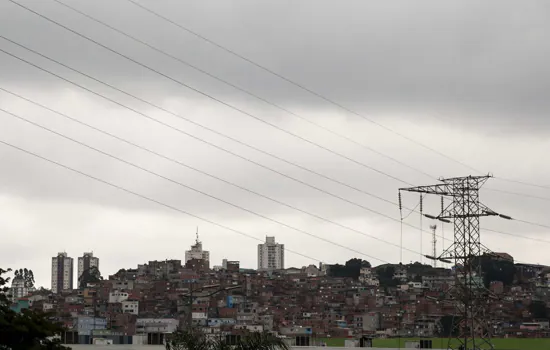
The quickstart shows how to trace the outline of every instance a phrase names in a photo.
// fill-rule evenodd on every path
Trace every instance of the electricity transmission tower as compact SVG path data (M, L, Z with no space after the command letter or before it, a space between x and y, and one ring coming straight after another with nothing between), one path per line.
M491 298L489 291L484 287L481 269L481 256L492 253L480 243L480 217L489 216L497 216L507 219L512 219L508 216L499 214L479 202L479 189L491 176L486 176L472 176L440 179L440 184L407 188L403 188L399 190L424 194L431 194L450 198L452 202L446 207L442 206L440 215L435 216L424 214L428 218L454 224L454 243L439 256L425 256L429 258L449 263L454 259L455 267L455 283L449 292L450 299L455 303L456 309L448 348L460 350L481 349L493 349L490 339L492 325L487 311Z

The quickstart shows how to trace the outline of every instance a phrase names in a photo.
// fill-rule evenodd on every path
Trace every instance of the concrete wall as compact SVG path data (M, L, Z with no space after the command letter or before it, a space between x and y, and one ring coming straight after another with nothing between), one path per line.
M64 345L74 350L160 350L165 349L165 346L138 345Z
M158 346L136 345L65 345L70 347L74 350L160 350L165 349L164 346ZM293 350L342 350L347 348L341 347L294 347ZM383 349L379 348L363 348L369 350L403 350L404 348L399 349L397 348L387 348ZM437 349L431 349L434 350L439 350Z

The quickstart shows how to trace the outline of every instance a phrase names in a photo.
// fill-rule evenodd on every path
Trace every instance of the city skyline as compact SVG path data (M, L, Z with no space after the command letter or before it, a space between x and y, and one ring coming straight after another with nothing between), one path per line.
M103 271L99 265L100 257L91 252L85 252L76 259L77 263L75 268L74 258L66 251L58 253L52 260L62 256L66 257L70 263L73 278L71 279L73 287L78 288L78 283L83 265L84 258L91 258L92 263L88 266L96 266L101 273L102 277L106 278L116 272L121 268L132 268L137 265L149 261L162 261L174 259L180 259L184 266L188 259L198 258L198 254L207 258L210 268L218 268L223 267L223 262L235 261L240 262L240 268L258 270L271 270L274 268L261 268L259 255L260 247L267 244L282 247L283 252L285 245L275 241L276 236L265 236L265 241L255 246L251 246L249 251L243 254L242 250L238 251L234 256L229 256L225 253L217 252L214 251L214 255L222 257L218 260L212 261L210 258L210 250L203 250L203 242L199 240L198 228L196 229L194 244L191 244L191 250L186 250L182 256L173 256L154 259L150 258L146 258L142 261L137 261L126 266L116 266L111 270L107 271ZM284 261L285 257L284 253L282 256L283 262L282 269L291 268L303 268L311 265L318 266L321 264L327 265L334 264L342 264L351 259L357 258L367 260L374 266L385 264L373 262L364 257L351 255L340 261L335 261L325 262L312 260L303 264L289 265L287 266ZM54 272L53 267L50 271L51 278L49 282L43 284L44 277L39 274L35 274L36 284L36 288L43 287L47 289L52 289ZM449 268L452 264L440 262L438 267ZM509 256L513 262L513 258L506 252L498 252L497 255ZM404 264L409 263L420 262L419 256L417 260L412 259ZM243 264L242 261L250 260L251 254L253 263ZM35 267L31 267L23 266L33 271L41 269ZM392 264L398 264L399 260L386 262ZM426 260L422 262L427 265L431 265L430 260ZM524 261L517 261L521 263L528 263L539 264L534 262ZM242 259L243 256L249 259Z
M210 251L202 251L202 243L196 233L195 242L191 247L196 247L199 242L201 250L208 258L209 265L211 269L227 268L223 263L233 262L240 263L240 268L261 271L276 270L279 268L264 268L260 266L260 247L266 245L273 245L279 247L284 251L284 244L275 241L276 236L265 236L265 242L257 245L254 252L255 264L251 265L243 265L239 257L242 257L242 250L234 256L220 255L224 258L214 261L209 260ZM103 278L107 278L115 273L121 268L133 268L141 263L145 263L149 261L158 261L160 262L174 259L182 261L182 267L187 261L187 253L191 251L186 251L183 259L177 256L154 259L145 258L145 260L136 262L127 266L117 266L111 271L102 271L99 265L100 257L94 256L94 252L84 252L82 256L78 257L77 269L78 273L75 275L73 269L73 287L78 288L78 279L80 275L80 262L86 257L94 259L90 266L97 266ZM318 267L320 265L343 264L348 260L361 257L351 256L341 261L333 261L328 264L320 261L314 261L301 265L296 265L286 266L284 262L284 252L282 258L282 267L279 269L298 268L304 268L312 265ZM52 289L53 275L55 274L51 270L52 281L47 284L40 284L41 276L35 276L37 282L34 287L38 288L43 287L47 289ZM494 254L514 262L514 258L506 252L499 252ZM51 259L57 259L60 255L66 257L74 264L74 259L66 252L61 252L56 256ZM446 268L452 267L447 263L440 263L439 267ZM391 264L398 264L400 261L388 262ZM418 260L414 261L412 260L405 263L421 262ZM428 261L423 263L427 265L431 265ZM384 264L371 264L374 266ZM34 270L31 266L30 270Z
M72 282L71 288L79 286L79 279L84 270L88 269L93 266L98 268L104 278L115 273L121 267L117 267L116 271L109 271L105 272L101 270L100 261L100 256L95 256L93 252L84 252L77 260L77 272L75 276L74 271L74 258L72 258L68 252L60 252L57 256L52 258L52 267L51 274L52 278L49 285L45 285L37 284L37 288L43 287L53 290L54 274L57 282L58 278L57 270L58 272L57 262L60 257L62 257L68 261L67 266L72 266L68 273L73 276L70 278L65 278L62 280L71 280ZM191 250L185 251L185 258L181 259L183 266L189 259L204 259L211 263L209 251L203 250L202 243L199 239L198 227L197 229L195 243L191 245ZM225 257L219 260L219 264L211 264L212 268L222 267L224 262L241 261L235 257ZM179 257L169 257L171 258L161 259L159 261L175 259ZM258 261L258 250L256 250L256 261ZM274 239L275 237L266 237L266 243L270 238ZM35 277L38 281L42 280L40 276ZM54 258L56 263L55 270L54 269ZM135 264L130 266L138 265L140 261ZM277 244L284 247L284 244ZM242 251L238 253L242 255ZM31 266L30 270L34 270ZM147 260L144 261L151 261L151 259ZM284 262L282 267L284 269ZM240 266L246 268L246 266ZM250 268L255 268L251 266Z
M47 311L67 328L60 336L63 344L86 344L110 341L114 344L160 344L167 333L191 326L194 330L210 334L242 335L246 332L272 332L299 346L349 346L348 342L368 337L378 346L405 342L409 347L419 340L441 344L446 343L445 334L455 310L452 292L460 281L461 268L435 268L429 265L409 264L387 264L375 267L360 259L351 259L340 265L312 265L296 268L258 270L242 269L239 262L224 260L223 265L210 269L193 258L185 264L179 259L154 261L123 268L108 278L57 294L42 290L23 292L20 281L32 285L32 272L22 269L18 271L19 282L14 280L12 292L20 294L10 307L16 315L26 309ZM488 299L489 323L495 348L527 348L537 342L548 343L550 309L546 308L547 290L550 285L550 266L514 264L513 257L505 252L483 256L485 269L483 276L474 275L472 280L477 286L485 285L494 297ZM273 236L265 236L264 250L281 246ZM193 303L184 303L186 292L192 293ZM69 262L68 253L57 254ZM83 259L92 253L84 253Z

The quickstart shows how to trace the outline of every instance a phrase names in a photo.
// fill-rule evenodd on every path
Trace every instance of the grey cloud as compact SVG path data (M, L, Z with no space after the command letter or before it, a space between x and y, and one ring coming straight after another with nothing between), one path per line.
M403 134L413 137L482 171L547 185L548 109L545 93L550 80L545 66L548 59L548 12L544 3L480 2L351 3L334 5L317 1L309 3L206 2L192 3L142 1L147 5L282 73L379 120ZM0 264L40 266L43 284L48 284L47 260L59 250L68 249L73 256L93 248L105 263L105 274L152 258L180 257L193 239L194 227L206 225L204 239L217 261L225 257L244 260L246 266L254 266L254 241L114 190L1 146L0 207L11 214L0 217L0 230L11 237ZM97 48L3 1L0 5L0 33L168 109L252 145L394 202L402 184L300 141L180 87ZM142 117L18 63L0 53L0 85L74 117L203 170L276 199L393 242L399 242L400 224L327 196L148 121ZM179 31L123 1L69 1L74 6L149 41L209 71L436 177L466 175L471 171L379 129ZM260 239L274 233L287 247L328 262L343 261L356 254L310 238L100 156L0 113L0 138L181 209L249 233ZM399 253L396 248L325 223L113 141L0 92L0 107L16 113L188 185L273 218L388 261L397 261ZM50 1L21 1L31 7L173 76L331 149L414 184L428 184L436 181L304 123L115 35ZM37 58L0 40L0 46L136 109L246 157L395 218L400 218L397 207L332 183L214 135ZM520 218L547 223L546 202L487 191L482 200L495 210ZM487 232L483 242L492 249L509 251L520 260L546 261L546 249L537 243ZM544 237L545 229L492 219L483 222L483 227L534 237ZM550 197L547 192L494 179L486 187ZM418 251L418 230L405 226L405 246ZM309 259L289 255L289 265L311 263ZM438 210L437 198L426 202L426 212ZM413 207L419 198L406 196L406 206ZM418 215L411 215L406 223L419 226ZM417 254L406 252L405 260L419 259ZM429 249L429 236L424 235L423 250Z
M232 3L224 9L214 4L185 6L179 3L154 3L147 0L144 4L243 54L358 110L374 113L410 111L419 116L438 116L440 123L453 123L464 128L474 125L481 128L500 126L510 131L547 129L549 106L545 97L550 76L545 68L550 52L547 3L534 2L519 8L512 2L466 2L450 4L428 1L413 4L402 2L387 4L357 3L349 6L324 2L306 5L260 5L256 3ZM70 1L71 5L137 36L229 81L291 108L324 109L325 103L185 33L125 1L111 2L104 6L81 1ZM7 29L25 23L25 29L17 32L5 30L10 36L89 72L96 72L103 78L129 87L137 85L154 86L157 94L196 97L173 84L37 18L10 4L4 4L3 27ZM199 88L230 100L244 98L241 94L92 22L52 2L24 2L31 7L77 30ZM266 26L266 16L278 24ZM471 120L467 125L460 120Z

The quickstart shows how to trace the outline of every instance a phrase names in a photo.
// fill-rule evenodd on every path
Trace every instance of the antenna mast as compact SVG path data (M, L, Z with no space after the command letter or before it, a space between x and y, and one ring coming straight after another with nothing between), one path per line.
M437 225L430 225L430 229L432 230L432 256L435 257L437 256L436 248L437 238L436 240L436 235ZM433 265L435 269L437 266L437 259L434 259Z

